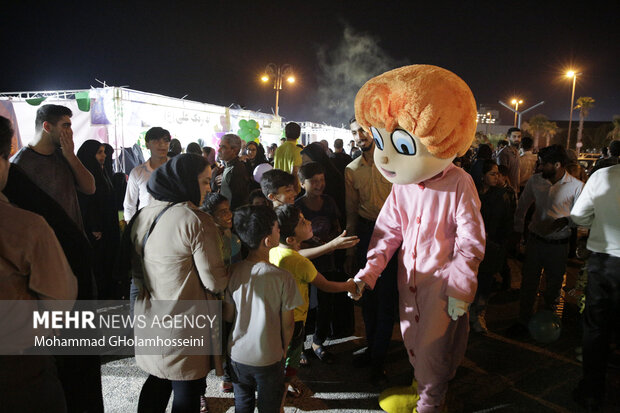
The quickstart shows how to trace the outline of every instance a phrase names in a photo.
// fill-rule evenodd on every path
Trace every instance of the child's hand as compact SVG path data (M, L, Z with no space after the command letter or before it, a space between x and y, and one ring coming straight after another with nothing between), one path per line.
M340 249L345 249L350 248L354 246L359 242L359 238L356 236L346 236L346 229L340 235L329 242L331 250Z

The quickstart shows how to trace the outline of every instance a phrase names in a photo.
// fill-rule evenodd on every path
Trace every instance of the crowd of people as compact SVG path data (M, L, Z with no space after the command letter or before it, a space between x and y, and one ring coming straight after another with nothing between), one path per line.
M113 173L111 145L88 139L75 151L69 108L46 104L37 111L34 139L8 161L13 130L9 120L0 117L0 187L2 271L9 275L1 280L0 299L29 299L80 300L129 298L133 311L147 311L156 300L222 300L226 323L222 339L226 342L224 357L135 355L138 366L149 374L139 398L139 412L163 412L173 392L173 412L205 412L206 375L212 368L222 377L221 392L234 391L236 412L280 412L286 397L300 397L297 370L309 363L308 354L329 365L336 358L325 345L327 338L346 337L353 332L353 303L347 296L361 293L352 278L366 263L366 255L377 218L393 187L374 165L375 140L354 118L349 121L352 138L347 154L342 139L335 140L333 152L325 141L299 145L300 125L291 121L285 127L285 140L277 147L245 142L235 134L224 134L217 149L191 142L185 150L166 128L152 127L144 135L150 158L129 171ZM520 315L508 333L517 339L527 335L527 323L538 308L552 309L557 301L578 225L590 228L583 348L584 378L574 396L582 403L594 406L603 399L605 368L614 326L605 320L618 316L620 289L620 235L618 194L620 141L611 142L609 157L597 163L589 178L571 153L558 144L539 149L516 127L496 147L481 143L453 162L468 172L478 191L486 236L485 258L479 266L477 295L470 308L470 324L475 333L488 333L484 314L497 277L501 277L501 289L515 288L507 258L519 256L520 246L526 245L519 296ZM6 411L103 412L99 357L93 356L0 356L0 378ZM367 345L358 362L369 367L371 383L380 386L388 382L384 364L398 310L397 251L371 290L365 292L361 302ZM542 271L547 279L541 307L535 304ZM121 269L124 258L130 263L130 280ZM311 347L306 350L303 343L312 331Z

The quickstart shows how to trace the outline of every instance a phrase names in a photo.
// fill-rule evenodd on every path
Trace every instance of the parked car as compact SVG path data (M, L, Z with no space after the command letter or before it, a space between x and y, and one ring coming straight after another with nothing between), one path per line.
M595 165L596 161L600 159L601 155L600 153L580 153L578 159L578 161L580 164L585 170L588 176L590 174L593 166Z

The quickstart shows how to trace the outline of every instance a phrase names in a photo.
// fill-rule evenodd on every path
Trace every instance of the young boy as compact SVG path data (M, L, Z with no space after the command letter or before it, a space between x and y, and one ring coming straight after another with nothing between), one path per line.
M301 185L305 191L305 195L296 200L295 205L312 224L313 236L311 240L305 242L305 246L314 247L325 244L340 234L341 229L339 224L340 212L333 198L323 193L325 186L325 174L322 164L315 162L309 162L301 166L298 174ZM318 306L315 313L316 319L312 344L312 349L315 355L322 361L328 364L333 363L333 356L322 346L330 332L332 321L337 314L335 306L335 296L312 288L310 300L315 306L318 300ZM331 281L341 279L340 274L336 272L336 268L333 251L313 259L312 262L318 271ZM349 299L344 295L345 302L350 303ZM302 356L301 364L305 363Z
M293 276L304 302L295 308L294 313L295 329L287 352L285 370L288 381L295 376L303 349L304 339L304 327L309 305L308 284L312 284L322 291L331 292L349 292L353 294L358 294L356 285L351 278L345 282L331 282L318 272L310 260L299 253L302 242L306 241L313 237L312 227L310 221L306 220L298 208L292 205L282 205L275 209L280 229L280 238L279 246L271 250L269 254L270 262L282 269L289 271ZM299 397L299 391L293 386L293 392Z
M234 215L234 226L241 240L249 248L249 255L245 260L233 265L224 305L224 317L228 322L234 322L229 341L229 352L231 360L231 371L235 396L235 412L253 412L256 403L260 413L280 412L284 380L282 360L294 330L293 309L303 303L293 277L287 272L277 268L269 263L269 250L279 244L280 234L276 215L270 208L263 206L249 206L238 209ZM257 401L254 391L258 391Z
M274 208L284 205L290 205L294 204L296 193L295 187L296 179L289 173L277 169L273 169L264 173L261 182L261 189L266 198L272 202ZM359 241L358 236L346 236L346 230L344 232L330 241L320 246L311 248L306 248L300 252L305 257L309 259L315 258L333 251L337 249L346 249L355 246Z
M273 169L264 173L261 180L261 189L266 198L272 202L274 208L287 204L293 204L297 193L295 186L297 181L294 176L284 171L277 169Z

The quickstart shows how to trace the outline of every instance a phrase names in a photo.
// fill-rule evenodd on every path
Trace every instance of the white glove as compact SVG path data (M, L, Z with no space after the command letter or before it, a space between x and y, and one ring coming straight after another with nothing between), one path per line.
M456 321L459 317L467 313L469 307L469 303L463 301L452 297L448 297L448 313L452 319Z
M357 294L354 295L349 292L348 297L356 301L358 301L362 296L364 289L366 285L364 282L358 279L354 279L354 281L357 287Z

